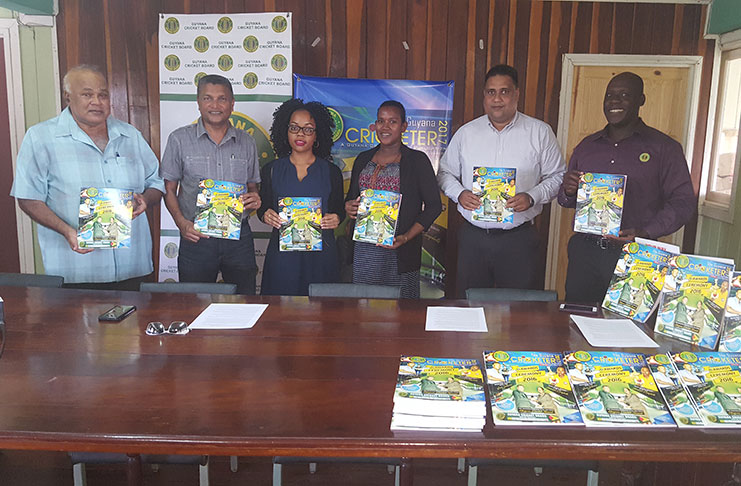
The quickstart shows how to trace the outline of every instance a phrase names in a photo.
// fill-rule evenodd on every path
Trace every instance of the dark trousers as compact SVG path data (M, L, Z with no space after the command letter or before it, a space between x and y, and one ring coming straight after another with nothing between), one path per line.
M603 300L618 260L622 252L622 247L620 243L612 242L608 245L600 244L600 237L577 233L570 238L568 245L568 267L565 287L566 293L565 300L569 302L592 303L599 305Z
M240 240L231 240L212 237L200 239L197 243L190 242L181 237L178 258L178 273L180 282L215 282L220 271L225 282L237 284L237 294L255 295L257 267L255 257L253 237L246 219L241 225Z
M465 291L469 288L488 288L493 287L506 288L529 289L534 287L539 239L536 229L529 222L510 230L484 230L464 221L458 232L458 248L456 298L466 298Z
M140 276L117 282L93 283L66 283L62 285L63 288L97 290L112 290L135 291L139 291L140 283L151 281L152 274L147 274L149 275Z

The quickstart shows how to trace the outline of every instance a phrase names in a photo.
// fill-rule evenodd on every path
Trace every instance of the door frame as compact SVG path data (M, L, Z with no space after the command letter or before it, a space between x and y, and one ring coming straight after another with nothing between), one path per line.
M16 19L0 19L0 37L3 38L8 99L11 153L14 175L16 170L16 159L20 145L25 133L25 118L24 111L19 32ZM22 212L16 200L16 222L18 238L20 267L22 273L34 273L34 246L32 224L31 220L26 214Z
M565 159L568 139L569 123L575 70L576 66L599 66L676 67L689 68L688 90L690 97L686 112L688 123L681 143L686 154L693 154L698 111L702 70L702 56L642 55L584 54L564 54L562 64L562 74L557 139ZM551 205L546 267L545 288L555 290L558 263L561 207L555 200ZM672 238L672 243L681 245L684 226ZM691 171L692 158L686 156L688 167Z

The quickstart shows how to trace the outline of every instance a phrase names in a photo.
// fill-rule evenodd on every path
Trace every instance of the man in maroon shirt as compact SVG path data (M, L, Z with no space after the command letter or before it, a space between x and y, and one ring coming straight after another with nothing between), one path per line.
M653 239L675 232L691 218L696 209L696 201L686 161L680 144L665 134L646 125L639 117L639 109L645 102L642 79L634 73L626 72L614 76L607 86L603 104L603 111L608 123L605 128L583 139L574 150L558 196L559 205L574 208L580 175L587 172L627 175L621 226L619 237L575 233L568 243L569 260L566 283L566 300L574 302L602 302L624 242L633 240L636 236Z

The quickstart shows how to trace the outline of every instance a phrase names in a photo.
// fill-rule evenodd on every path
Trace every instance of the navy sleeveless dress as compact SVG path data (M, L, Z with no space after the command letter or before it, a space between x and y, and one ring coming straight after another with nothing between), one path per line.
M264 266L261 290L261 295L308 295L308 287L310 283L324 283L339 282L339 262L334 230L322 230L322 251L313 252L303 251L280 252L278 245L278 230L274 228L268 245ZM344 208L330 208L330 200L337 200L337 194L332 193L339 191L339 200L342 200L341 174L338 167L326 160L318 158L308 169L306 177L299 182L295 166L285 157L272 161L272 167L266 166L262 180L262 184L269 184L272 190L270 207L277 212L279 198L287 197L320 197L322 202L322 215L339 212L340 220L344 217ZM339 188L332 182L338 178L333 176L332 171L340 173L339 177L340 183Z

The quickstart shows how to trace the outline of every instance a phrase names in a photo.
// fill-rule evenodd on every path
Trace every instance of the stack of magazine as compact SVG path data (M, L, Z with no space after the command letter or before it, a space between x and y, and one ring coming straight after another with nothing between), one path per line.
M741 332L738 325L741 320L741 292L741 278L738 273L734 274L734 261L728 259L682 254L678 247L655 241L636 238L634 242L624 245L602 304L605 309L643 323L658 309L654 331L711 350L718 346L719 341L723 342L720 349L727 351L741 351ZM729 318L723 319L727 311Z
M485 425L486 403L482 371L476 359L434 358L414 356L401 356L394 398L394 406L391 430L427 430L480 432Z

